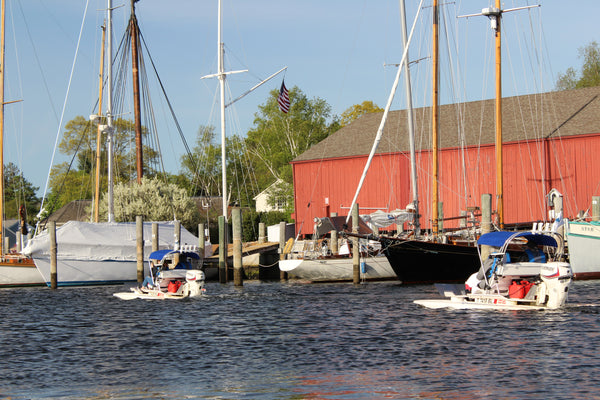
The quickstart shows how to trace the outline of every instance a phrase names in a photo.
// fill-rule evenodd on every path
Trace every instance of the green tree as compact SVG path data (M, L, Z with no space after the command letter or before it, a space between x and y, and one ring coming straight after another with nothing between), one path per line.
M34 186L24 178L22 173L18 167L12 162L4 166L4 216L8 219L20 219L19 210L21 205L25 205L27 220L31 225L35 217L39 210L40 204L40 199L35 195L39 188Z
M347 109L342 113L340 123L341 127L348 125L352 122L357 119L363 115L368 113L383 112L384 110L376 105L371 101L364 101L360 104L354 105Z
M579 54L578 58L583 59L583 63L581 68L581 72L579 75L573 67L568 68L564 74L559 73L556 85L556 90L564 90L588 87L600 86L600 47L596 41L592 41L591 43L578 49Z
M291 106L287 115L278 109L278 90L272 90L265 104L259 106L259 112L255 113L254 127L247 133L246 146L253 170L256 176L258 186L261 191L279 179L292 186L292 169L289 162L307 150L313 145L323 140L339 128L339 122L337 117L331 117L331 108L326 101L318 98L309 99L298 87L293 87L289 92ZM288 204L293 207L291 190L287 190Z
M190 195L201 196L208 196L220 193L221 171L221 147L216 141L215 126L201 126L198 130L195 145L191 151L191 156L187 154L181 157L181 163L183 175L187 177L190 190Z
M72 165L65 163L54 166L51 171L50 190L55 203L49 205L48 212L52 212L73 200L82 199L92 199L94 187L96 162L97 123L87 120L81 116L77 116L66 124L64 133L59 145L59 152L74 159ZM114 119L113 147L114 163L114 182L128 182L136 178L136 162L134 140L134 125L132 121L121 119ZM158 165L159 154L148 145L143 145L144 176L155 176L158 172L153 166ZM101 142L101 192L107 191L107 149L106 134ZM143 126L142 131L142 137L147 138L149 134Z

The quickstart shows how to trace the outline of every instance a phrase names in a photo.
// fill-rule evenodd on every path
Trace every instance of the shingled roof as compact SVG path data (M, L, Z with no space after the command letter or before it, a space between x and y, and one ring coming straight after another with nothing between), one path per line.
M529 139L552 138L595 133L600 133L600 87L503 98L503 141L507 142ZM446 148L475 145L490 144L495 142L495 102L494 99L445 105L440 106L439 120L440 132L440 147ZM383 113L370 113L363 116L333 134L294 159L292 163L319 159L361 156L369 153L381 121ZM407 129L407 110L389 112L382 140L376 153L407 152L409 148ZM417 150L431 149L431 107L414 109L416 145Z

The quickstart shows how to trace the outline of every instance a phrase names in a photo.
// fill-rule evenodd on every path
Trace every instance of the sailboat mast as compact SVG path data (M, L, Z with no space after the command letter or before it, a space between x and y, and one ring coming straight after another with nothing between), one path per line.
M496 84L496 102L495 106L496 128L496 140L495 144L496 152L496 166L497 176L496 180L497 184L497 207L499 228L504 230L504 212L503 189L503 172L502 125L502 98L501 75L501 11L496 16L495 36L496 56L495 64ZM496 0L495 5L496 9L500 10L500 0Z
M438 21L439 13L437 0L433 0L433 20L432 29L433 33L432 42L432 180L432 232L435 236L438 232L438 203L439 199L438 190L439 171L438 150L439 113L438 108L439 63L438 59L439 47L438 41L439 37Z
M131 39L132 59L133 83L134 106L135 128L136 158L137 183L140 184L143 176L143 156L142 137L141 118L139 72L139 57L138 53L139 31L137 20L135 13L135 0L131 0L131 7L130 30Z
M99 222L99 209L100 187L101 152L101 145L102 133L101 124L99 123L98 125L96 147L96 167L95 182L94 205L94 222ZM102 37L101 54L99 78L99 98L98 111L101 117L102 110L103 90L104 55L106 34L106 23L102 27Z
M114 183L113 180L113 165L114 161L113 150L113 127L112 104L112 22L112 0L107 0L108 4L107 17L107 51L108 55L107 72L107 108L106 115L108 128L107 132L108 152L108 222L114 222L114 211L113 188Z
M226 169L226 138L225 115L225 81L226 75L224 69L224 45L222 41L222 11L221 0L219 0L218 5L218 76L220 87L220 94L221 140L221 151L222 173L222 211L225 221L227 221L227 192Z
M5 0L1 0L1 7L0 38L0 120L0 254L4 256L4 248L3 244L4 236L4 210L3 206L4 200L4 165L3 148L4 126L4 108L5 104L4 97L4 83L5 61Z
M416 167L415 145L414 136L414 127L411 83L408 56L408 49L404 59L405 79L407 106L407 115L409 139L411 169L410 171L413 205L415 209L414 223L414 228L416 236L420 235L420 224L418 198L418 189ZM400 0L401 26L402 24L403 44L406 50L408 47L408 38L406 22L405 0Z

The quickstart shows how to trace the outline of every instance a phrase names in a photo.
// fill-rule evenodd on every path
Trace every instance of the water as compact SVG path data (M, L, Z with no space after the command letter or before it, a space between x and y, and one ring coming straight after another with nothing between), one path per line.
M438 297L433 286L403 286L391 283L317 285L246 282L243 288L209 282L206 297L182 300L119 300L111 295L125 287L61 288L55 292L46 288L0 289L0 349L0 398L21 399L445 399L600 399L600 361L597 354L600 343L599 306L571 307L560 311L524 312L427 310L412 303L413 299ZM599 281L573 283L569 303L598 303Z

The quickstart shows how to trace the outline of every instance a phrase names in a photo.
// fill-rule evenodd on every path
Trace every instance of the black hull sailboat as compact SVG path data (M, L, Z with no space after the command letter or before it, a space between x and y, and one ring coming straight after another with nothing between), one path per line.
M470 275L478 270L480 266L480 259L476 246L440 243L416 240L380 237L385 254L392 268L403 284L418 284L456 282L465 282Z

